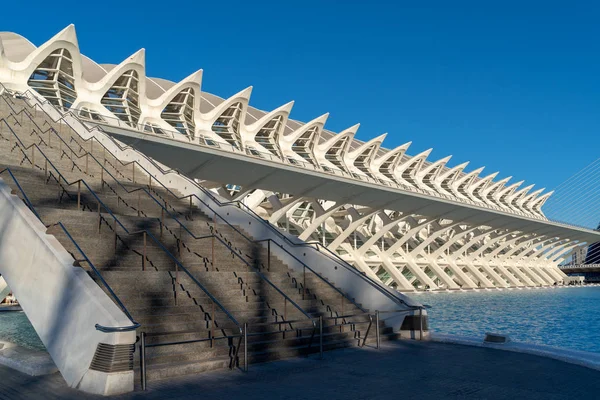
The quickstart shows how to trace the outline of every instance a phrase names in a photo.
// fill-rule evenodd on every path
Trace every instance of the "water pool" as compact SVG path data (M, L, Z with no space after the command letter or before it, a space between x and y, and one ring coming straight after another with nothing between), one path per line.
M435 332L482 338L486 331L508 334L515 341L548 345L600 353L600 287L574 287L569 288L440 293L423 293L411 295L415 300L433 306L429 311L431 329ZM0 340L9 341L24 347L39 350L45 349L26 316L23 312L0 312Z
M24 312L12 311L7 311L3 312L0 312L0 341L7 341L29 349L40 350L45 350L45 348L31 324L27 318Z
M426 293L411 295L415 300L433 307L428 311L431 330L436 332L483 338L484 332L492 332L508 334L512 340L600 353L600 287L573 287L567 288L523 290L483 291L478 292Z

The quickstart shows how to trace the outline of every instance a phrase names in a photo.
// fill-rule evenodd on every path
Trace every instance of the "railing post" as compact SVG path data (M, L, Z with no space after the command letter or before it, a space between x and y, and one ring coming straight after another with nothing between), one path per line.
M248 372L248 323L246 322L243 329L244 333L244 368L245 372Z
M420 306L419 310L419 314L420 330L420 336L419 340L423 340L423 327L422 310L423 310Z
M302 299L305 300L306 288L306 265L303 265L303 286L302 295Z
M114 218L114 256L116 256L117 246L117 220L115 216Z
M344 296L345 295L341 294L341 313L343 317L344 314ZM340 323L339 329L341 333L342 331L342 325ZM344 319L342 318L342 324L344 323ZM337 320L336 318L336 322L337 324Z
M77 190L77 211L80 211L81 209L81 180L78 181Z
M270 273L271 256L271 240L269 239L267 243L268 243L268 254L267 265L267 269Z
M322 361L323 357L323 319L322 315L320 316L319 317L319 346L320 358Z
M213 230L212 237L212 250L211 248L212 254L212 266L211 270L214 271L215 269L215 233Z
M132 180L134 184L135 182L135 163L132 162Z
M47 185L48 181L48 161L46 158L45 160L44 172L45 176L45 182Z
M379 318L380 320L379 312L380 311L376 310L376 348L379 349L380 347L380 333Z
M161 211L160 226L160 236L161 240L163 238L163 234L164 218L164 208L161 207Z
M285 333L287 317L287 297L284 297L284 311L283 322L284 320L282 335L283 339L285 339Z
M212 301L211 320L211 328L210 333L211 345L211 349L214 345L214 336L215 316L215 303L216 302Z
M178 303L177 292L179 289L179 278L178 280L179 273L178 262L176 262L175 265L175 280L176 284L175 299L175 304L177 307ZM181 261L181 241L178 237L177 241L178 255L178 256Z
M98 234L100 234L101 230L101 221L100 206L100 202L98 201L97 213L98 217Z
M142 390L145 391L146 389L146 370L145 349L146 347L145 342L146 336L145 332L141 332L140 337L140 360L141 378L141 382Z
M89 154L89 153L86 152L85 169L85 174L88 174L89 156L88 158Z
M147 250L147 235L145 230L143 233L143 253L142 266L142 270L145 271L145 267Z
M32 152L31 152L32 154L31 165L32 163L31 167L34 168L35 168L35 146L32 146Z
M191 221L192 219L192 195L190 195L189 198L189 217Z
M140 209L141 195L141 191L138 190L137 208L137 216L140 217L141 213Z

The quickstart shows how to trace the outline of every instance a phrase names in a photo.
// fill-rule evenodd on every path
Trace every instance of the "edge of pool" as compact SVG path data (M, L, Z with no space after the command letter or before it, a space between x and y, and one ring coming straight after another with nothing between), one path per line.
M481 337L475 337L463 336L431 332L429 340L433 342L481 347L527 354L544 357L596 370L600 370L600 354L589 352L558 347L521 342L493 343L485 343Z
M7 341L0 341L0 364L31 376L38 376L51 374L59 371L47 352L43 351L26 348Z

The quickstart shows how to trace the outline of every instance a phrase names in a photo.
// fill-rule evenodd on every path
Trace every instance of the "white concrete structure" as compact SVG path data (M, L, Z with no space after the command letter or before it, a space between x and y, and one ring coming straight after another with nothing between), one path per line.
M90 277L85 270L74 266L74 259L62 246L54 236L47 234L47 229L36 216L17 196L12 194L9 186L0 178L0 227L2 234L0 245L0 269L3 277L19 300L20 304L68 385L91 393L109 395L127 392L133 390L133 358L131 358L131 367L113 371L115 364L111 359L116 354L132 355L136 336L134 331L122 332L103 332L96 327L122 327L131 326L131 322L127 317Z
M575 248L600 240L600 232L550 221L544 215L541 208L552 193L519 182L509 183L510 178L495 180L497 173L482 175L483 167L465 173L468 162L448 168L450 157L428 162L429 150L411 157L407 154L410 142L391 150L382 147L385 134L363 143L353 138L359 126L355 125L337 134L324 129L328 113L304 123L290 119L293 101L270 112L262 111L249 106L251 86L226 100L201 91L202 70L177 83L145 76L144 50L140 50L118 65L99 64L80 54L74 27L69 26L38 48L15 33L0 33L0 82L11 90L24 91L32 88L56 107L73 112L151 157L194 178L226 199L241 201L271 223L303 240L318 242L369 276L401 291L549 286L562 282L565 276L557 267Z

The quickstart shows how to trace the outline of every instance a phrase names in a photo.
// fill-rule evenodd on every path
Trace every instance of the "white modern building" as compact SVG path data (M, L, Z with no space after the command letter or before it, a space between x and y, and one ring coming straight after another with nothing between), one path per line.
M367 275L403 292L418 290L539 287L561 284L565 275L556 267L576 249L600 240L600 232L547 220L542 207L552 193L510 178L496 179L498 173L485 173L483 167L467 170L468 162L449 168L450 156L437 160L428 159L431 150L410 155L410 142L393 149L385 149L385 133L365 142L354 139L359 124L336 133L326 129L327 113L305 123L292 119L293 101L271 111L263 111L250 106L251 86L227 99L202 91L202 70L193 73L178 83L146 76L144 50L140 50L118 64L100 64L81 54L74 27L69 26L39 47L16 33L0 32L0 82L9 90L21 91L33 89L46 100L65 111L70 111L151 157L194 178L227 201L239 201L272 224L304 241L312 242L336 254Z

